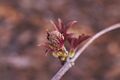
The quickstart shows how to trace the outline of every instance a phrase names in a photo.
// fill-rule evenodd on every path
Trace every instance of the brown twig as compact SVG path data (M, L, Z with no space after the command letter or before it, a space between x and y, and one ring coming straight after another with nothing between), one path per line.
M83 52L91 43L101 36L113 30L120 28L120 24L116 24L114 25L113 25L99 32L89 39L89 40L82 48L77 51L75 55L72 59L68 59L67 61L60 69L53 77L51 80L60 80L65 73L73 66L73 64L76 60Z

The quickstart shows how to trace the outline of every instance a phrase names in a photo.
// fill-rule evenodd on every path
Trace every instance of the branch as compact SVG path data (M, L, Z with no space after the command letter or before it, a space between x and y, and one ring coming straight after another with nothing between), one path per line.
M65 73L73 66L73 64L76 60L83 52L91 43L101 36L113 30L120 28L120 23L118 24L116 24L109 27L99 32L92 37L90 39L81 49L77 51L75 55L72 59L68 59L68 60L61 68L53 77L51 80L60 80Z

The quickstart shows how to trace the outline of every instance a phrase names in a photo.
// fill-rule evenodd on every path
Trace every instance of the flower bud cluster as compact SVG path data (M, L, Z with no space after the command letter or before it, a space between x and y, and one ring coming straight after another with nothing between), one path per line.
M47 45L46 52L47 53L51 53L54 57L58 58L61 62L63 64L66 62L67 58L71 58L74 57L75 53L75 51L82 42L89 38L89 36L87 35L83 35L85 34L79 35L79 37L77 38L73 37L74 33L67 33L68 29L74 25L77 21L72 21L65 25L61 20L62 19L58 19L58 21L56 22L51 21L52 24L55 29L54 31L47 32L47 39L48 41L46 45ZM66 41L68 45L69 44L68 48L66 48ZM69 50L66 50L67 49Z

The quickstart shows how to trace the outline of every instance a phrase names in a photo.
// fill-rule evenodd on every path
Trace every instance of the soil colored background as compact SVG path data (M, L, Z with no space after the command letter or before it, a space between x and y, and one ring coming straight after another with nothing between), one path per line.
M65 23L70 21L73 20L77 20L78 22L75 26L70 29L69 31L76 32L74 33L79 34L83 33L91 35L91 36L95 34L99 31L112 25L120 22L120 0L0 0L0 80L50 80L54 74L58 71L61 66L60 62L55 58L49 55L45 57L44 51L44 47L39 47L36 45L44 43L46 40L46 29L50 30L54 27L50 24L49 20L57 20L57 18L61 18ZM95 41L92 45L88 47L84 53L77 60L75 66L68 71L61 80L120 80L120 29L113 31L101 37Z

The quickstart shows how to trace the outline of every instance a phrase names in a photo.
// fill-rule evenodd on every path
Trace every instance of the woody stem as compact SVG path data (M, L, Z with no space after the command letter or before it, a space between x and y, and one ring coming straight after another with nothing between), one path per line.
M103 35L113 30L120 28L120 23L118 24L116 24L109 27L99 32L92 37L82 48L77 51L79 52L76 52L75 56L73 56L75 57L69 60L67 60L67 61L61 68L53 77L51 80L60 80L65 73L72 67L72 64L71 63L75 62L77 59L89 45L93 42L98 38Z

